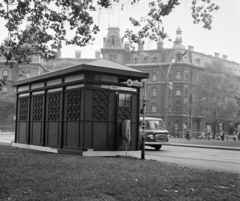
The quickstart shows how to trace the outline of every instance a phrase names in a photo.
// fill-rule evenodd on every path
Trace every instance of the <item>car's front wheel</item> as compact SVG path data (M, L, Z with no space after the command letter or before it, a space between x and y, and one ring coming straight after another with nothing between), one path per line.
M162 145L157 145L153 147L157 150L160 150Z

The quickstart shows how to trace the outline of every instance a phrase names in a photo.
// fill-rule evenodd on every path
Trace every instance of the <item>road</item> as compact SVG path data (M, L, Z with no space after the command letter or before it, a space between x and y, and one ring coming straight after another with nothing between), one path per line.
M221 171L225 171L240 174L240 151L225 150L213 149L190 147L167 146L163 146L161 150L157 151L151 148L146 146L145 157L146 159L150 159L177 164L206 169L211 169Z
M10 144L12 140L14 140L15 139L14 134L8 134L0 133L0 145L2 143L6 143Z

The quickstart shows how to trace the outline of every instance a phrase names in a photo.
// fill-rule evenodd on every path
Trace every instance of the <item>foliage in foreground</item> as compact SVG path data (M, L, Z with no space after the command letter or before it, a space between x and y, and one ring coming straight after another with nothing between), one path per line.
M0 146L0 174L1 178L0 187L0 200L80 200L165 200L177 201L184 200L207 200L211 201L230 200L232 201L240 199L240 175L213 171L188 168L181 166L153 161L141 160L132 158L118 157L86 157L66 155L58 155L4 146Z
M40 55L44 58L54 58L55 51L61 49L62 42L68 45L77 45L81 47L91 44L94 40L94 36L101 30L93 17L95 13L105 9L112 9L115 5L121 8L122 11L144 0L100 0L96 1L90 0L37 0L3 0L0 4L0 17L6 21L6 25L9 34L4 44L0 46L0 51L5 57L9 66L13 68L21 63L26 63L30 62L29 55ZM142 42L147 38L153 40L158 40L166 38L167 34L164 29L163 18L168 16L180 3L180 0L151 0L144 14L138 19L131 15L129 19L134 26L140 27L140 31L136 33L129 29L126 31L125 35L131 43L137 43ZM191 0L192 5L191 8L192 13L193 23L197 24L202 23L205 29L211 29L211 26L213 18L212 13L220 8L211 0ZM22 25L27 21L29 26L25 30Z

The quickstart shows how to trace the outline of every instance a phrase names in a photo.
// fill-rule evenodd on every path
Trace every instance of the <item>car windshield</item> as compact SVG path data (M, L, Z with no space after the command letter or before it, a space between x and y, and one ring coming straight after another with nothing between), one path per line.
M149 120L147 121L146 122L146 129L155 130L161 129L165 129L165 126L163 121L161 120Z

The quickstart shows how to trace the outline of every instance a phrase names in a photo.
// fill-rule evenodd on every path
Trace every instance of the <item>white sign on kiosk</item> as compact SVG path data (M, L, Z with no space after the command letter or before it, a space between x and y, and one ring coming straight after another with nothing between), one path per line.
M142 82L134 81L130 79L127 80L127 85L130 86L132 86L143 87L143 83Z

